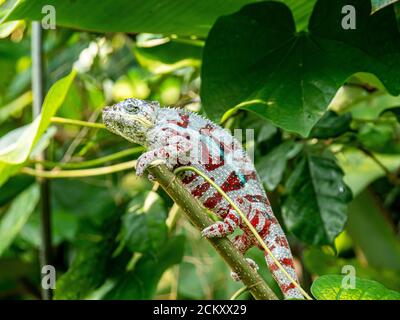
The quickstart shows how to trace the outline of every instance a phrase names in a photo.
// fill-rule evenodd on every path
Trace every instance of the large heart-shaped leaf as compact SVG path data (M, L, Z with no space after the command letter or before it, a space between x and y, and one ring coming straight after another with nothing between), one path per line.
M170 34L206 36L212 25L219 16L237 11L244 5L256 1L252 0L232 0L228 1L222 0L188 0L184 1L178 0L116 0L112 1L82 0L71 1L59 0L19 0L14 9L4 20L9 21L22 19L41 20L45 16L42 12L43 7L49 5L54 6L56 13L56 23L61 26L100 32L126 32L135 33L140 32ZM309 14L316 0L282 0L294 10L296 20L301 28L305 25ZM110 17L118 17L118 19L110 19Z
M372 73L379 77L392 94L400 94L400 37L393 8L389 6L371 16L371 3L364 0L319 0L316 4L310 19L307 32L296 32L296 28L291 12L284 4L276 2L264 2L247 5L237 13L219 18L210 32L204 50L202 73L202 85L201 96L204 107L208 115L215 120L228 116L238 108L248 109L271 121L279 127L307 136L314 125L323 114L339 87L354 73L363 71ZM343 29L341 22L343 18L342 9L344 5L353 5L356 10L356 29Z
M351 198L351 191L343 181L343 174L341 169L337 165L333 157L329 154L321 155L311 152L306 151L304 155L295 168L288 180L286 186L288 195L283 203L282 212L285 223L289 230L306 243L313 244L332 244L337 235L342 231L347 219L347 203Z
M350 283L346 282L345 276L339 275L325 275L316 279L311 286L311 293L319 300L400 300L400 293L386 288L381 284L376 281L355 277L355 284L354 288L349 288Z

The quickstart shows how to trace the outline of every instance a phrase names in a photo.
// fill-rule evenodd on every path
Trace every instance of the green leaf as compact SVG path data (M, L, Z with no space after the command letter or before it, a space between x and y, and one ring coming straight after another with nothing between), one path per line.
M346 149L336 154L340 166L343 170L345 174L344 179L345 183L350 187L354 196L358 195L365 188L376 179L385 175L385 173L379 165L372 159L359 150L352 148L346 148ZM389 155L373 154L390 172L395 172L400 166L400 155Z
M372 13L374 13L383 8L387 6L395 3L399 1L400 0L371 0L372 6Z
M165 223L167 213L162 200L157 193L151 191L147 193L141 193L135 196L127 208L127 211L122 219L122 241L131 251L144 253L154 251L166 241L167 237L167 227Z
M7 120L9 117L19 113L20 112L26 107L32 103L32 93L33 92L29 91L19 97L8 104L0 108L0 124Z
M390 92L395 95L400 93L400 36L393 8L389 6L370 17L371 4L364 0L319 0L316 4L309 23L307 32L296 32L296 27L290 10L283 4L275 2L264 2L247 5L237 13L219 18L210 32L204 48L201 97L206 112L213 120L225 119L239 108L250 110L271 121L281 128L307 136L314 125L321 117L338 89L352 74L363 71L372 73L379 77ZM343 30L340 22L343 17L341 10L344 5L354 5L357 13L357 26L355 30Z
M28 176L24 176L20 175L22 176L15 176L2 186L0 188L0 207L1 207L13 199L24 190L30 186L35 180L35 178L33 177Z
M29 1L19 0L17 5L12 11L2 22L22 19L39 20L43 19L42 8L46 5L51 5L55 7L57 15L56 23L60 26L99 32L121 32L136 33L143 32L150 33L175 34L187 36L193 35L206 36L209 30L217 18L222 15L228 14L240 9L244 5L249 3L253 0L233 0L229 1L221 0L204 0L200 1L190 0L183 2L179 0L117 0L113 1L79 0L72 2L66 2L62 0L35 0ZM302 26L316 0L284 0L295 9L296 17ZM110 17L118 17L118 19L110 19Z
M310 134L310 137L315 138L320 138L324 139L337 137L345 133L350 127L351 120L352 118L350 113L346 113L342 115L338 115L338 114L332 111L328 110L313 128Z
M384 111L393 109L400 106L400 96L393 96L387 93L380 91L373 93L368 95L363 98L360 98L353 102L348 102L345 107L345 110L350 111L352 115L355 119L362 120L373 120L378 118Z
M50 124L50 120L55 114L63 102L71 84L77 72L73 69L69 75L57 81L50 89L44 100L41 114L31 123L25 126L16 129L10 132L1 138L0 139L0 186L13 174L17 172L21 165L28 159L29 155Z
M337 165L334 159L330 154L320 155L307 151L304 156L297 165L286 183L287 193L288 194L283 204L282 211L284 221L289 230L295 234L298 238L307 243L312 244L332 244L337 235L342 231L347 219L347 202L351 199L351 194L350 190L343 181L343 174L341 169Z
M385 123L367 123L361 127L357 135L357 138L361 144L369 150L374 152L378 152L382 154L399 154L400 150L400 144L398 140L398 136L399 126L397 122L387 122Z
M120 277L113 288L106 294L105 299L126 300L138 299L145 300L152 299L156 291L157 285L163 273L169 268L176 264L180 263L183 257L185 241L184 236L175 236L174 238L170 239L161 246L156 254L147 253L141 257L134 267L134 270L127 272Z
M400 271L400 245L398 237L393 231L392 225L388 222L380 205L376 203L376 199L365 191L357 196L349 205L349 216L347 228L350 235L361 249L369 265L383 269L390 269Z
M346 279L340 275L325 275L316 279L311 286L311 293L319 300L400 300L400 293L388 289L378 282L371 280L363 279L356 277L355 282L355 289L347 289L342 285L343 281L346 285Z
M8 210L2 218L0 222L0 257L4 252L9 246L27 221L30 215L31 215L39 200L39 187L35 184L23 192L17 197L15 199Z
M83 299L88 296L91 292L101 286L107 278L110 272L109 268L112 264L112 255L117 247L116 237L119 229L118 215L114 212L116 216L112 218L104 220L100 227L93 230L91 234L86 234L86 242L79 248L71 266L69 267L68 271L57 280L55 295L55 299L61 300L68 299Z
M272 150L265 156L259 159L258 160L256 165L258 173L262 181L266 186L268 190L274 190L282 180L283 174L286 168L287 161L295 157L302 149L302 145L292 140L288 140L278 146Z
M133 50L138 62L152 72L152 73L159 74L169 73L179 68L190 66L199 67L202 56L202 51L204 43L199 41L194 41L165 38L160 38L156 39L152 39L145 41L137 41L136 45Z

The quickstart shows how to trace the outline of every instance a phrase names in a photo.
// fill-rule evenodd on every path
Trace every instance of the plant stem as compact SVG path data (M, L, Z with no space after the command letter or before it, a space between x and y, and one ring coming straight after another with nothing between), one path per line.
M105 125L100 123L90 122L78 120L62 118L60 117L52 117L51 120L51 122L55 123L71 125L81 126L93 128L102 129L106 129Z
M132 161L125 162L118 164L110 166L105 167L88 169L76 170L59 170L47 171L34 169L27 167L21 168L21 173L41 178L51 179L64 178L73 178L95 176L104 175L131 169L135 167L136 160L130 160Z
M215 182L202 172L196 168L188 166L183 166L176 169L174 173L177 174L181 172L188 171L193 171L199 175L211 185L217 192L223 196L223 197L232 207L239 215L253 235L268 255L269 255L280 270L289 280L293 284L296 286L306 299L313 300L305 291L288 273L277 259L273 254L252 224L250 222L240 208L236 204Z
M42 31L40 22L32 22L31 56L32 60L32 81L33 103L33 116L34 118L40 114L42 106L44 94L43 57ZM40 185L41 205L40 215L41 221L41 238L40 259L41 269L46 265L51 265L52 261L51 251L52 249L51 224L51 214L50 191L49 181L45 179L37 179ZM52 300L52 293L51 289L42 287L42 299L47 300ZM44 153L38 156L38 160L44 160Z
M201 230L215 222L206 214L205 209L197 199L195 199L174 174L167 169L164 165L153 166L147 169L156 179L161 186L181 209L193 224L200 230ZM236 250L230 241L226 237L222 238L206 238L210 242L231 268L232 270L238 274L243 282L255 299L264 300L276 300L277 298L273 291L267 285L257 272L251 268L241 253Z
M390 183L391 183L395 186L399 185L400 183L400 179L398 178L396 173L392 173L374 154L374 153L364 147L360 145L359 144L358 149L361 151L366 155L369 157L382 169Z
M94 159L80 162L70 163L53 162L47 161L36 161L47 168L52 168L57 167L63 169L79 169L93 167L115 160L126 157L130 155L136 154L141 152L145 149L142 147L137 147L124 150L108 155Z
M233 294L231 298L229 299L231 300L235 300L242 294L247 291L248 291L248 288L247 287L243 287L241 288Z

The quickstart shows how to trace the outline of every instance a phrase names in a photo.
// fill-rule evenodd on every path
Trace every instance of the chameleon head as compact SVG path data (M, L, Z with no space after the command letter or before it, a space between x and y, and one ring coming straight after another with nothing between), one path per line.
M103 121L108 130L121 136L131 142L144 145L146 141L146 132L155 125L157 113L159 107L159 103L154 101L147 101L131 98L122 101L110 107L105 107L102 112Z

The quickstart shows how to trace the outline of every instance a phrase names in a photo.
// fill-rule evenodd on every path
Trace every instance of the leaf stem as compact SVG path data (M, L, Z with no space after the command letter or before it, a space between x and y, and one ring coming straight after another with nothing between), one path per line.
M42 165L47 168L52 168L57 167L63 169L79 169L93 167L108 162L122 158L135 154L142 152L145 149L142 147L137 147L124 150L108 155L94 159L80 162L62 163L63 162L40 161L33 161Z
M230 300L235 300L241 295L245 292L249 290L248 289L247 287L243 287L241 288L234 293L231 297Z
M366 155L369 157L382 169L386 176L389 181L390 182L395 186L399 185L400 184L400 180L397 176L397 175L391 172L390 171L374 154L374 153L364 147L360 145L359 144L358 149L361 151Z
M98 168L87 169L77 170L59 170L47 171L34 169L27 167L22 168L21 172L25 174L41 178L53 179L66 178L73 178L95 176L104 175L126 170L133 169L136 164L136 160L129 161L114 165Z
M82 126L86 127L102 129L106 129L105 125L100 123L90 122L72 119L63 118L59 117L52 117L51 120L51 122L61 124L71 125Z

